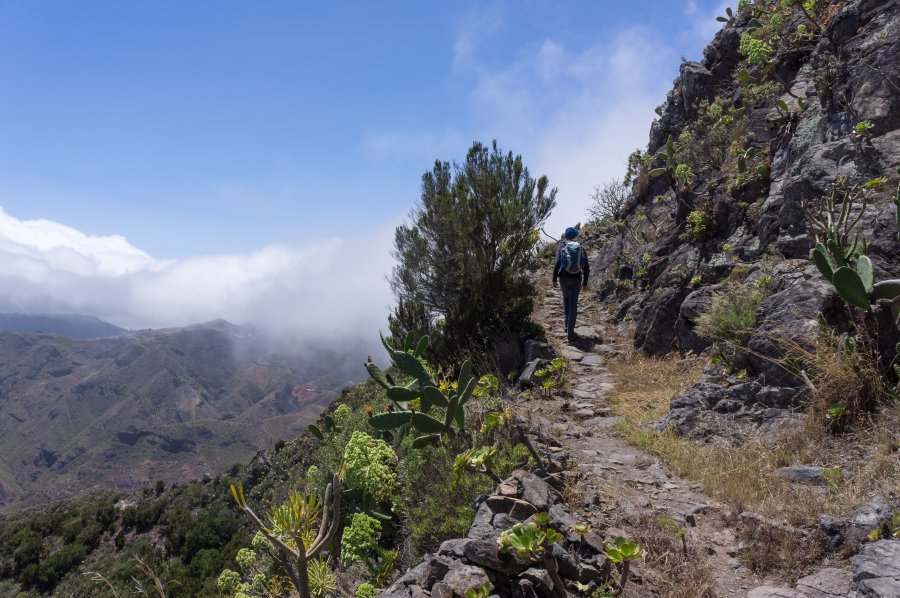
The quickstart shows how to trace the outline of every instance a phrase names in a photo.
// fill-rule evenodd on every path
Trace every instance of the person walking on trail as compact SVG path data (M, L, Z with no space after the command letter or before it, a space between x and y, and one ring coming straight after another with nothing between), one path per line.
M565 231L557 249L555 263L553 271L553 286L555 287L559 284L563 299L565 326L568 340L573 341L577 338L574 331L577 314L577 304L580 290L587 288L589 276L589 263L583 247L576 240L580 232L575 227L569 227Z

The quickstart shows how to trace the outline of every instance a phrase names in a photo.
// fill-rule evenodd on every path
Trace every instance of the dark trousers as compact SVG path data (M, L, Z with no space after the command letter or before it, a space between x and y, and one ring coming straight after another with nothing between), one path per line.
M563 302L565 325L567 333L572 334L574 331L577 314L577 304L582 282L582 276L560 276L559 281Z

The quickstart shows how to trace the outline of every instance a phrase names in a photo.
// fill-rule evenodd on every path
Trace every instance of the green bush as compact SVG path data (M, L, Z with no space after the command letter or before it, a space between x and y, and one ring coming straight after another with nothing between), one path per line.
M739 49L740 53L746 57L748 63L755 66L764 66L768 64L771 59L774 52L772 47L766 41L755 38L747 32L741 36Z
M394 247L399 264L392 273L391 285L399 305L390 319L390 328L395 337L402 338L411 330L419 337L429 333L432 337L432 354L441 361L462 351L492 343L506 334L517 338L525 331L533 306L535 287L528 274L540 237L538 232L555 205L556 189L550 189L547 177L532 178L520 156L501 152L496 143L489 147L477 142L469 149L464 163L451 167L450 163L437 161L433 169L423 175L420 201L411 214L412 223L396 228Z
M734 345L743 346L749 333L756 321L756 315L763 298L762 292L754 285L732 284L725 286L723 290L713 294L710 308L697 319L696 332L701 336L708 339Z
M708 237L710 233L710 219L708 214L702 210L694 210L687 216L686 220L689 234L696 240L702 240Z

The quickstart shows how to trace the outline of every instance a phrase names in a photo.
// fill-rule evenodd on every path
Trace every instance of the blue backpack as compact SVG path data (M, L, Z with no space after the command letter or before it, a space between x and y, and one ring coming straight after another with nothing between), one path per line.
M561 269L570 274L578 274L582 273L582 267L581 262L582 250L580 244L574 241L566 241L560 252L560 265Z

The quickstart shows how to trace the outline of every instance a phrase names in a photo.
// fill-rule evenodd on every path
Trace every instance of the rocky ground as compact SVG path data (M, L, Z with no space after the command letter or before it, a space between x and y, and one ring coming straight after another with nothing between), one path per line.
M550 344L530 343L527 349L533 365L522 373L526 380L543 361L557 353L569 360L565 386L546 394L534 388L513 400L546 471L517 471L491 495L479 498L477 516L467 538L446 541L435 555L428 555L421 564L396 581L383 595L392 597L459 596L489 580L497 597L556 596L550 576L539 564L526 563L498 552L497 537L503 531L543 510L551 515L551 525L565 536L552 552L570 595L613 596L620 570L606 560L604 543L619 535L636 538L647 554L631 568L627 596L707 596L769 598L814 598L880 596L900 596L900 541L887 540L866 544L846 567L828 567L798 580L794 587L753 573L738 558L743 547L740 529L749 519L758 528L769 526L778 529L784 526L747 513L738 514L703 493L703 488L673 474L653 455L629 445L615 434L614 425L621 419L613 415L605 396L615 383L604 364L625 349L625 344L603 342L606 336L597 305L589 305L579 319L588 323L577 330L581 338L573 344L564 341L559 291L549 289L537 314L550 336ZM578 535L572 525L588 523L591 531Z

